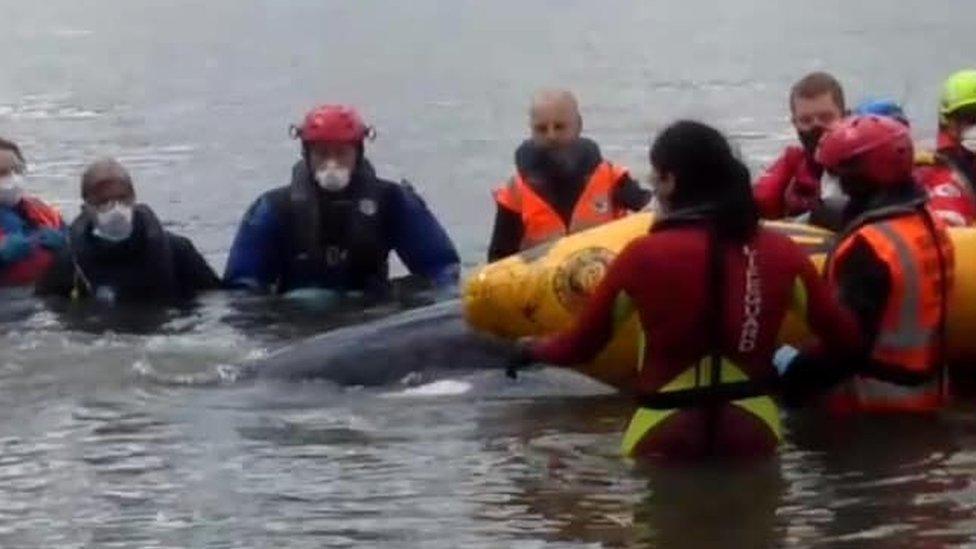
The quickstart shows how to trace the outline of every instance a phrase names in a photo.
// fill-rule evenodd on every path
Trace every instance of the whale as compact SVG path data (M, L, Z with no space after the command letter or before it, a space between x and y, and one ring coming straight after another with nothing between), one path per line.
M395 384L409 377L415 382L430 378L433 374L448 371L496 369L502 372L513 355L514 346L511 341L475 331L465 321L460 300L454 299L407 311L361 324L346 326L294 343L261 358L242 364L243 374L250 378L287 380L291 381L322 380L345 386L379 386Z

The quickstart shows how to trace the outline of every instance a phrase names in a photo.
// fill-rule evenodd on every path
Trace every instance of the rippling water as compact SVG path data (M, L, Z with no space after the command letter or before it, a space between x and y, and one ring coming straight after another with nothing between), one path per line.
M468 373L424 387L342 390L323 383L237 382L214 387L158 384L146 372L197 376L361 316L332 314L304 304L215 295L186 311L99 311L50 308L16 292L0 302L0 547L301 547L346 546L436 547L725 546L937 546L973 543L976 458L972 409L960 408L935 419L832 424L811 414L788 417L789 438L779 461L744 470L709 463L695 468L646 469L617 457L618 435L629 417L630 404L565 372L533 371L513 385L499 372ZM767 162L790 136L784 111L787 86L808 69L831 68L846 82L850 96L889 95L905 100L921 140L932 134L938 82L953 69L973 63L975 3L946 0L784 2L780 0L691 1L473 0L219 0L207 1L48 0L3 3L6 24L0 35L0 134L20 140L31 161L31 185L72 214L78 206L78 172L96 155L114 154L132 168L141 198L154 206L174 230L191 235L215 266L222 266L239 215L260 191L283 182L297 153L286 127L316 100L356 101L380 131L370 153L385 175L410 177L452 232L469 267L483 258L492 214L488 190L511 170L511 152L525 132L526 97L541 84L569 84L581 95L587 132L601 142L606 155L643 173L648 135L676 116L702 117L726 129L754 167ZM365 317L388 315L393 307L372 308Z

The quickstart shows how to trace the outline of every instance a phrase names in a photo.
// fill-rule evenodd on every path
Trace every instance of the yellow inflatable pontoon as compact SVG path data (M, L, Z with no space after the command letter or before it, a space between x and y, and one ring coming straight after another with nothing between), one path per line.
M640 213L524 252L518 255L484 266L468 279L464 292L465 315L470 325L476 329L507 338L554 333L569 326L615 255L634 238L647 233L653 219L652 213ZM949 356L954 363L976 363L976 276L970 277L965 274L968 265L976 265L976 229L952 229L950 234L955 245L957 270L949 317ZM609 346L593 363L579 366L581 372L618 388L631 387L636 374L638 322L635 314L617 334ZM765 225L788 235L807 250L817 266L822 266L833 233L800 224L772 222ZM799 345L809 338L803 323L791 317L784 328L781 340Z

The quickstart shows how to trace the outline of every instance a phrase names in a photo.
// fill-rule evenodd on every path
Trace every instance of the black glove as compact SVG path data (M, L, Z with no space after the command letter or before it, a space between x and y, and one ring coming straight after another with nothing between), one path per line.
M506 376L512 379L517 379L518 375L518 370L532 363L533 361L531 350L533 339L529 337L522 337L514 345L511 354L506 362Z
M839 384L847 380L855 373L853 369L848 368L845 361L835 357L829 358L800 354L791 363L788 370L783 373L780 381L781 397L783 404L790 408L797 408L808 404L816 397L827 393Z

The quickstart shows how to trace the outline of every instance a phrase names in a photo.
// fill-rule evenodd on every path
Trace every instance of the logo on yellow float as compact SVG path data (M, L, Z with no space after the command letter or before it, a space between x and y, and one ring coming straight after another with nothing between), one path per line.
M553 280L553 290L560 304L568 310L574 312L580 310L605 275L609 266L615 255L611 250L601 247L589 247L578 251L570 255L556 270Z

